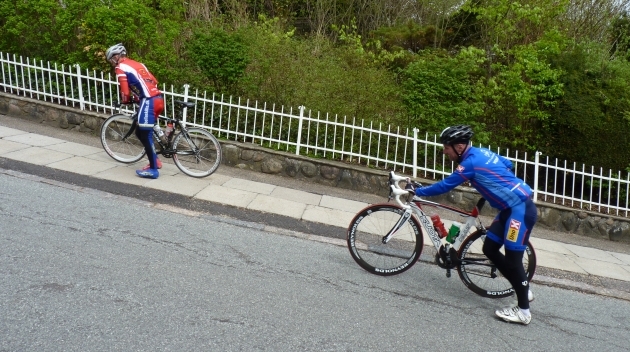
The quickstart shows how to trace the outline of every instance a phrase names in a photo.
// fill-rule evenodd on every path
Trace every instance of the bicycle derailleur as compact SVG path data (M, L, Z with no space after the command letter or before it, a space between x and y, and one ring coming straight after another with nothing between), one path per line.
M455 268L459 264L459 259L457 253L453 247L449 245L447 249L443 244L439 249L438 253L436 253L435 257L435 261L438 266L446 270L446 277L451 277L451 269Z

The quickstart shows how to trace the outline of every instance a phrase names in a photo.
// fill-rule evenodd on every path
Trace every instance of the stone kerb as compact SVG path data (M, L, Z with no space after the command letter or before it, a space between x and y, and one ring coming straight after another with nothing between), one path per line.
M274 174L346 189L372 193L386 197L388 192L387 172L342 162L307 157L265 148L255 144L221 140L223 148L223 163L230 166L270 174ZM570 208L552 204L538 202L538 226L544 226L553 230L616 241L630 242L630 219ZM0 114L22 118L62 128L98 134L101 123L108 116L74 108L17 96L0 92ZM464 209L472 209L480 195L468 187L459 187L447 194L436 197L434 200ZM481 212L485 215L494 215L497 211L487 206ZM418 179L426 185L434 181Z

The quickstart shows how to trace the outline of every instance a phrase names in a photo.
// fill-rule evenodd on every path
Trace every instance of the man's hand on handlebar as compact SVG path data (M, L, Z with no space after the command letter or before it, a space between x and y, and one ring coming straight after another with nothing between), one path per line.
M416 189L414 182L407 178L406 181L405 190L408 191L410 197L414 197L415 195L415 187Z
M407 190L414 190L417 188L419 188L423 186L419 183L408 178L407 177L405 188Z

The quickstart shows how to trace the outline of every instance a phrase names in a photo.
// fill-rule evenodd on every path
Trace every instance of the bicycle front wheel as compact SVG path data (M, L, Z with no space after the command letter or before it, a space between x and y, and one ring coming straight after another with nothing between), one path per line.
M482 249L486 236L483 231L476 231L463 241L458 254L462 262L457 267L459 276L463 283L471 290L481 296L491 298L500 298L512 295L515 291L509 281L501 274L493 263L483 254ZM528 282L531 282L536 268L536 258L533 246L529 242L523 257L523 265L527 276Z
M347 245L354 260L363 268L371 273L384 276L399 274L409 269L419 258L423 244L423 238L420 227L415 218L411 216L400 225L399 222L406 211L400 207L392 204L377 204L368 207L359 212L351 222L347 234ZM388 242L383 243L384 237L399 224L399 228Z
M132 116L121 114L117 114L107 118L101 127L100 136L103 147L107 154L115 160L124 163L133 163L139 161L145 154L145 150L142 144L135 134L136 125Z
M178 134L173 141L174 150L173 159L177 167L184 173L190 176L199 178L208 176L215 172L219 166L222 158L222 152L220 143L211 133L206 130L198 128L191 128Z

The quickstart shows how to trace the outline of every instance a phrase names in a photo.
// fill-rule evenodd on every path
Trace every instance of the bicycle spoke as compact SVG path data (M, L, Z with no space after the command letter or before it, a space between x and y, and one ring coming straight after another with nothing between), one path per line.
M183 132L176 136L174 142L174 148L176 151L174 158L175 163L185 174L195 177L204 177L213 173L219 166L221 159L221 146L213 135L207 131L197 128L190 128L187 132Z
M125 163L131 163L136 162L144 156L145 152L144 148L133 132L133 120L127 115L118 114L112 116L105 121L101 128L101 142L107 154L117 161Z
M383 244L383 238L399 221L404 211L392 205L376 205L365 210L356 216L350 226L348 234L348 244L353 258L365 269L373 273L381 275L390 275L399 273L408 269L419 257L422 246L422 236L419 232L419 227L413 218L407 219L387 242Z
M482 254L482 250L485 237L480 231L472 234L463 242L459 253L461 262L458 268L459 275L463 283L470 289L481 296L495 298L505 297L511 295L513 291L512 285L496 268L490 260ZM523 265L530 281L535 267L535 255L532 250L530 255L526 250L523 259Z

